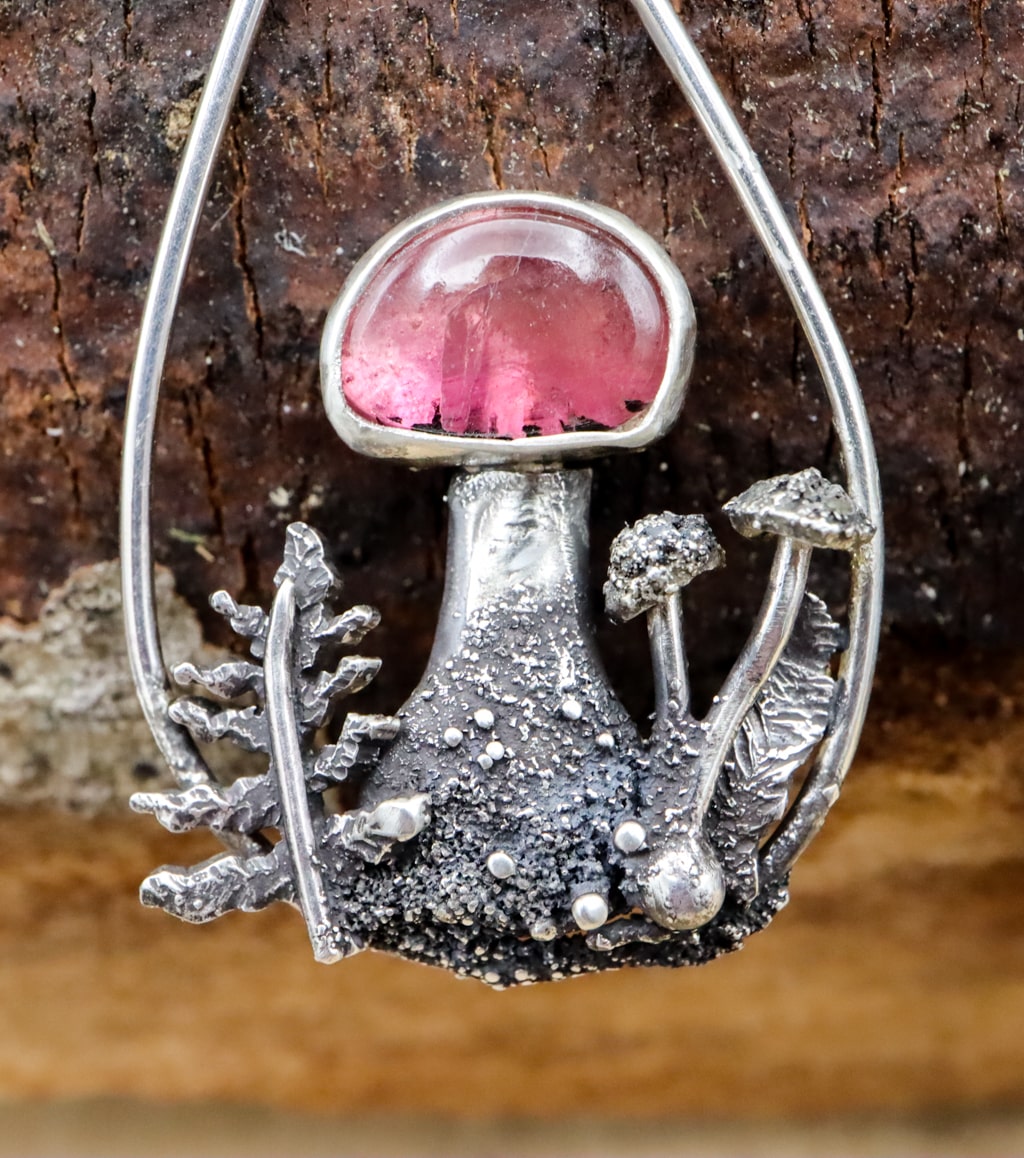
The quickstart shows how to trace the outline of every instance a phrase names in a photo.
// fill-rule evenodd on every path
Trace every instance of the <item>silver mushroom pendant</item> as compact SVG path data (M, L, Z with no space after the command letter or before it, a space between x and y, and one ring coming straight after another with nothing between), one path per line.
M646 614L657 695L653 727L644 735L615 696L598 657L587 599L590 471L578 461L646 445L669 430L682 408L694 350L694 313L684 281L661 248L617 212L557 197L502 193L457 199L410 220L376 245L354 270L328 318L321 355L326 413L352 449L416 466L453 465L446 589L430 662L414 694L392 715L359 714L348 703L377 673L381 661L352 653L379 621L373 608L338 606L341 583L316 532L301 523L289 527L270 609L240 605L221 591L210 602L248 642L250 658L206 669L185 662L173 670L176 683L202 692L173 699L166 690L147 586L150 421L163 357L149 357L145 322L129 417L125 536L128 637L144 707L182 787L174 792L137 794L131 803L175 832L206 825L225 839L225 853L193 868L161 868L143 883L142 900L192 922L285 900L302 910L317 960L332 962L369 947L444 967L500 987L625 966L700 964L738 947L786 904L790 868L836 799L863 720L876 645L881 550L874 461L852 370L816 287L753 156L736 149L738 129L669 6L636 3L661 50L714 137L737 189L758 192L754 217L821 358L848 469L850 493L812 469L754 484L724 508L737 533L776 539L768 589L748 642L706 714L691 713L680 591L726 561L705 517L664 512L644 518L615 538L604 593L607 614L620 623ZM846 553L853 568L847 627L805 586L813 550ZM207 774L191 741L225 740L266 756L266 772L220 787ZM258 18L230 23L204 99L211 119L231 103L225 68L239 69ZM188 257L178 241L161 251L171 272Z

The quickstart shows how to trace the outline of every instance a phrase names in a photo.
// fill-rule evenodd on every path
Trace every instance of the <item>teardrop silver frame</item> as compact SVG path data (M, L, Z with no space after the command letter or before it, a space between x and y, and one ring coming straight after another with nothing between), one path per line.
M846 489L877 529L875 536L852 556L849 610L849 646L842 655L832 730L822 743L801 792L761 854L762 881L781 880L819 829L837 797L859 741L870 695L880 628L884 555L881 498L876 459L864 406L850 358L804 253L761 166L723 96L669 0L631 0L642 22L705 132L787 292L822 374L846 471ZM208 768L190 735L169 717L170 690L160 642L154 595L150 510L154 435L162 373L180 290L219 149L267 0L234 0L196 112L151 275L127 402L121 497L122 583L128 656L141 705L158 746L179 782L186 787L211 780ZM230 838L232 848L255 846L249 838Z

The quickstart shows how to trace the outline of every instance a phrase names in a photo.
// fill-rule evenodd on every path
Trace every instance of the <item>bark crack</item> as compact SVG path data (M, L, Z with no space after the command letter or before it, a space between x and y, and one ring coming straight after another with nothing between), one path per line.
M877 46L876 42L872 39L871 46L871 67L873 100L870 121L870 138L872 146L876 152L881 149L880 130L883 115L884 103Z
M817 55L817 30L811 0L797 0L796 6L797 12L803 24L808 46L809 54L813 57Z
M256 353L262 376L266 380L267 370L264 358L264 322L258 288L248 253L247 235L244 217L244 204L249 182L238 125L236 121L230 132L231 147L238 176L238 186L234 200L232 217L234 229L236 263L241 273L247 313L253 328L256 341Z
M997 219L998 223L998 232L1001 239L1005 241L1009 241L1009 225L1004 197L1004 182L1008 171L999 165L995 170L994 181Z
M807 191L804 185L797 203L798 216L801 227L801 239L809 262L813 262L815 251L815 237L806 198Z
M90 58L88 89L85 106L85 122L90 144L90 157L94 179L102 196L103 184L99 161L100 153L100 145L94 122L94 115L97 102L97 92L95 84L95 74L93 62Z
M797 176L797 166L796 161L797 139L793 117L791 113L788 119L787 135L788 143L787 153L789 178L795 181Z
M889 47L892 41L893 32L894 10L894 0L881 0L881 6L883 21L883 33L885 46Z
M497 124L497 119L493 109L485 104L483 111L485 124L485 143L484 154L490 166L492 178L497 189L504 190L506 186L504 179L500 145L500 130Z
M134 20L133 0L122 0L122 19L121 44L122 56L124 60L128 60L128 51L129 41L132 31Z
M324 26L323 72L319 97L313 101L310 109L314 135L314 163L319 187L324 201L328 200L329 186L328 177L324 162L324 137L321 112L330 117L333 107L333 85L332 81L333 51L330 34L330 15L328 14ZM322 103L323 109L316 107Z
M53 321L53 330L57 346L56 356L62 379L72 402L79 409L82 405L82 401L76 388L70 366L62 313L62 304L63 290L60 271L58 251L52 238L42 221L36 221L36 232L48 256L52 277L51 313Z
M988 0L970 0L970 8L971 18L980 41L981 51L981 68L979 80L979 87L983 96L986 96L986 83L989 64L989 53L990 39L985 21L985 11Z
M540 156L546 178L550 179L552 174L544 135L541 129L533 101L533 90L528 86L520 55L517 48L516 56L524 98L526 108L529 115L537 150Z
M87 182L81 189L76 199L76 214L75 247L76 262L81 255L84 241L84 234L88 205L90 186Z
M218 472L215 465L213 448L210 438L204 435L201 442L202 459L207 482L207 489L215 530L218 537L223 540L224 534L224 524L223 507L220 497L221 491Z

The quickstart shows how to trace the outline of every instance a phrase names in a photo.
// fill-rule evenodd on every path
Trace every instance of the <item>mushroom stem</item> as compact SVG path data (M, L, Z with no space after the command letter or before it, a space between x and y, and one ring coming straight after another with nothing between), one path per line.
M711 800L721 767L731 751L739 727L754 703L790 638L801 606L812 547L783 536L778 541L768 586L753 632L733 667L705 720L705 741L689 809L691 823L701 822Z
M671 704L676 705L671 709L674 715L681 716L687 712L689 704L689 689L686 659L682 631L681 595L676 591L651 607L648 613L648 630L654 670L656 710L657 720L663 720L668 716Z

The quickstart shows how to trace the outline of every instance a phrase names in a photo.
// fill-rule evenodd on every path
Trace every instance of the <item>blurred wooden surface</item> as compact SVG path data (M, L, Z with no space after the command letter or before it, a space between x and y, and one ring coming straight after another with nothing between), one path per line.
M633 1158L816 1158L826 1154L854 1158L889 1158L907 1154L919 1158L1006 1158L1024 1151L1024 1120L1010 1112L963 1115L938 1110L906 1119L889 1117L806 1121L697 1123L683 1119L644 1123L633 1120L583 1119L552 1121L501 1120L492 1122L364 1115L337 1117L274 1111L259 1107L210 1104L188 1107L104 1100L58 1104L0 1105L0 1154L5 1158L182 1158L278 1158L283 1152L294 1158L610 1158L626 1153Z
M1020 914L1024 875L1024 721L998 718L1008 705L977 679L978 695L968 702L948 702L949 672L921 679L908 671L890 673L862 757L828 826L794 875L792 905L739 954L698 970L624 972L497 994L433 970L372 954L329 968L313 963L300 917L285 908L192 928L136 905L137 882L154 864L197 860L210 843L161 834L147 819L110 815L86 820L40 808L0 817L0 1087L7 1098L117 1096L251 1103L343 1113L399 1113L481 1118L497 1116L749 1118L916 1110L941 1106L946 1112L1019 1104L1024 1094L1024 926ZM899 718L905 697L928 704L924 722ZM1013 694L1024 696L1024 670L1006 674Z

